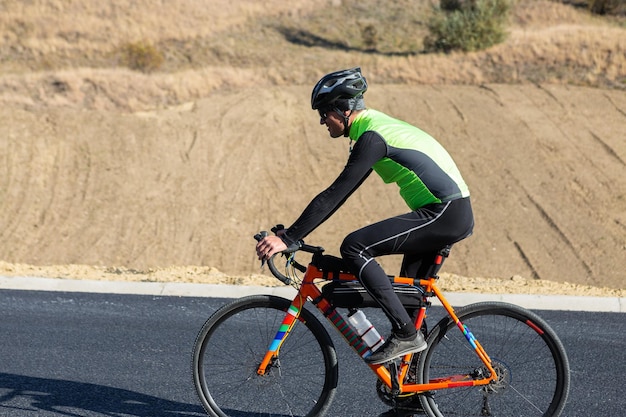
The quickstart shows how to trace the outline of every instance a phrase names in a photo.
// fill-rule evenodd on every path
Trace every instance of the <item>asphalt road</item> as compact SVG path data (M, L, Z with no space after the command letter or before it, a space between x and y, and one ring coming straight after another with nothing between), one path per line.
M60 416L101 417L146 417L199 416L205 415L196 397L191 375L191 351L196 334L208 316L227 300L216 298L172 297L31 291L0 290L0 416L21 417L56 417ZM626 370L626 314L611 313L539 311L560 336L568 352L572 371L570 397L563 416L569 417L610 416L626 416L626 398L621 387ZM340 362L339 390L329 414L333 417L353 417L376 416L387 409L374 395L374 376L341 342L333 332ZM378 318L369 315L376 325Z

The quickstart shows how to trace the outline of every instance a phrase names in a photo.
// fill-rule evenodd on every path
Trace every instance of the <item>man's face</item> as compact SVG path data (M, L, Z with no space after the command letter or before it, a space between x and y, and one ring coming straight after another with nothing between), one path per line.
M344 119L342 115L335 109L319 109L318 111L320 115L320 125L326 125L328 130L331 137L336 138L342 136L344 132Z

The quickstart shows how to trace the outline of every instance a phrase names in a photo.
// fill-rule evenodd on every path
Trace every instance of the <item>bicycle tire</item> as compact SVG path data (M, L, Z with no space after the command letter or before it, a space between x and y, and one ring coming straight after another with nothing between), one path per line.
M564 408L568 395L570 379L569 363L564 347L556 334L544 320L530 311L512 304L496 302L485 302L470 305L457 310L457 315L486 350L499 377L497 381L485 386L465 387L431 391L421 396L423 408L432 417L462 416L533 417L558 417ZM487 376L486 370L465 337L450 318L444 318L433 329L428 338L428 349L421 355L418 373L421 382L446 375L467 375L473 372L481 372Z
M308 310L303 308L299 317L280 349L278 358L263 376L257 375L257 368L280 327L282 321L291 302L284 298L267 295L253 295L235 300L217 310L205 323L197 336L194 346L192 367L195 388L203 406L209 415L215 417L260 416L323 416L327 411L336 392L338 378L337 355L330 336L318 319Z

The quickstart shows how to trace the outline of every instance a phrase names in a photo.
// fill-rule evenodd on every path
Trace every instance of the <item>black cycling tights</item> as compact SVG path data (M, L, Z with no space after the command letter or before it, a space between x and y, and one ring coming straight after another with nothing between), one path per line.
M474 226L473 215L469 198L464 198L442 203L428 205L410 213L387 219L354 231L345 238L340 248L341 254L365 288L380 305L392 324L392 331L399 337L411 337L416 333L410 316L394 292L386 273L374 258L381 255L404 254L401 276L418 277L426 265L422 265L422 260L432 261L434 253L446 245L455 243L470 235Z

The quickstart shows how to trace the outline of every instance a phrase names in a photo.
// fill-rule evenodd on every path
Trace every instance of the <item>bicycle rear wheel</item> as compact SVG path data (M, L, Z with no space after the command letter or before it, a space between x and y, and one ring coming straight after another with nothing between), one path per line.
M196 339L193 355L193 373L196 390L207 413L213 417L294 416L324 416L335 394L338 378L336 351L328 333L317 318L309 311L304 309L280 349L278 357L263 376L257 375L257 368L280 327L291 301L276 296L254 295L236 300L219 309L207 320Z
M487 302L469 305L456 311L457 315L485 349L498 376L497 380L486 386L465 387L432 391L421 396L424 408L432 417L460 416L533 417L557 417L561 414L568 395L570 377L568 359L562 343L547 323L534 313L515 305L495 302ZM464 336L450 318L440 321L428 337L429 348L421 356L418 377L423 382L452 375L478 378L488 372Z

